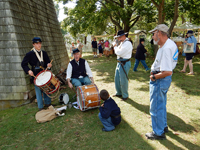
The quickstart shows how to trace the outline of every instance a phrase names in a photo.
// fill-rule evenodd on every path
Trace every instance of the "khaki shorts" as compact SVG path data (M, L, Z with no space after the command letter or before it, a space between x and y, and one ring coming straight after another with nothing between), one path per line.
M105 50L109 51L109 47L105 47Z
M96 53L97 52L97 48L92 48L92 51Z

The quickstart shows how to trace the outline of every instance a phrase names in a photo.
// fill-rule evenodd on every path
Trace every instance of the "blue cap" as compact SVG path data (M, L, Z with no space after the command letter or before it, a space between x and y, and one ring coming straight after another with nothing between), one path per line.
M193 34L193 31L192 30L188 30L187 34Z
M37 43L42 42L42 40L38 37L34 37L32 40L34 45L34 43Z
M73 50L73 54L80 52L78 48L77 48Z

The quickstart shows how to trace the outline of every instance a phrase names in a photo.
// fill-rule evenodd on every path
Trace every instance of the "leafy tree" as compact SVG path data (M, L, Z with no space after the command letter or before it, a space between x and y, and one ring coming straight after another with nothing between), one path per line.
M70 10L71 9L66 9L65 12L68 16L69 17L64 20L63 26L68 26L69 28L68 29L70 33L74 36L78 33L101 34L105 31L106 33L111 34L115 33L116 31L117 30L124 29L125 32L129 32L130 29L134 26L141 16L147 16L145 18L147 22L152 22L153 20L153 15L155 15L155 12L153 10L153 5L151 5L151 1L149 0L142 0L138 1L130 0L77 0L76 2L77 4L75 8ZM63 1L64 5L66 3L70 1L68 0L59 0Z
M170 19L173 18L172 22L171 22L169 30L169 34L171 35L171 33L174 27L179 16L179 0L151 0L153 4L154 4L158 11L158 24L161 24L165 22L165 21Z

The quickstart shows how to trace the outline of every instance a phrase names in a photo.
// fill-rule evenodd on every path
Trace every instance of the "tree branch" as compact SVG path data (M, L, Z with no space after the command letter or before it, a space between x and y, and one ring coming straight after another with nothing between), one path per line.
M133 25L130 25L130 29L134 26L137 21L139 20L140 16L135 17L137 18L133 18L136 20L131 24Z
M119 6L123 8L124 7L123 3L119 3L113 0L104 0L108 3L114 3ZM120 0L120 2L121 2L121 1Z
M175 25L179 15L178 12L179 0L176 0L175 3L175 11L173 20L169 29L169 34L171 37L171 34Z
M151 0L154 5L159 9L159 5L154 1L156 0Z

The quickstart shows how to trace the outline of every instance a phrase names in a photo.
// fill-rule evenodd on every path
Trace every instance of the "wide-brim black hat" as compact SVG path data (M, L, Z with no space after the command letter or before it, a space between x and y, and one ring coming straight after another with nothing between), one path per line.
M115 38L118 37L122 36L129 33L127 31L125 34L124 30L120 30L120 32L119 30L116 37L115 35Z
M80 52L78 48L77 48L73 50L73 54Z

